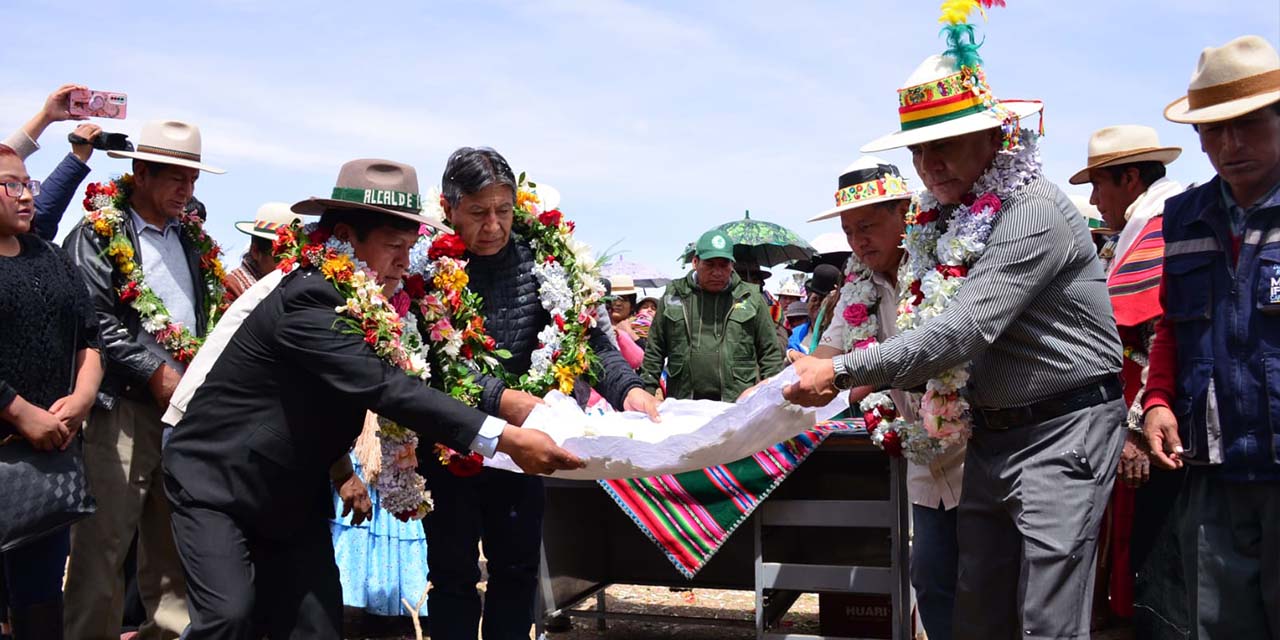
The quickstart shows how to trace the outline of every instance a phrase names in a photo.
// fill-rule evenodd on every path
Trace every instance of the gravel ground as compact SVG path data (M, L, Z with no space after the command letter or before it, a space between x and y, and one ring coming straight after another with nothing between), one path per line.
M616 585L606 589L606 607L608 611L670 615L693 616L750 622L754 620L754 594L746 591L699 589L677 591L664 587ZM609 620L605 631L597 630L597 621L584 618L574 618L571 631L547 634L546 640L748 640L754 638L754 627L694 625ZM781 623L785 632L817 634L818 630L818 597L812 594L804 594L792 607ZM388 640L414 640L411 625L401 619L402 626L398 628L368 629L369 633L359 633L353 620L348 624L349 638ZM1115 628L1093 633L1093 640L1130 640L1133 634L1126 628ZM577 606L576 610L592 610L595 604L594 598Z

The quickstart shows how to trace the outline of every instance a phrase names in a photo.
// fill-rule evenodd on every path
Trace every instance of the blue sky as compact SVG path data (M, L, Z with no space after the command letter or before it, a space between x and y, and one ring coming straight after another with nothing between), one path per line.
M529 176L557 187L582 239L601 250L619 242L627 257L679 274L676 256L699 232L744 213L788 226L807 238L838 229L838 221L803 222L830 205L836 178L864 143L896 128L896 90L922 59L945 48L937 35L937 1L865 2L629 2L625 0L560 0L354 3L230 0L199 2L11 2L7 3L6 88L0 95L0 131L12 131L33 113L50 90L67 81L130 94L129 120L103 122L105 127L134 135L148 119L175 118L197 123L204 133L206 159L229 173L201 177L196 193L209 207L211 230L235 260L248 242L231 224L251 217L260 203L327 194L344 159L381 156L417 166L423 190L437 184L448 152L461 145L492 145ZM1185 148L1169 174L1185 183L1213 176L1190 127L1164 121L1163 106L1183 94L1200 51L1249 32L1280 42L1280 11L1273 0L1055 2L1012 0L982 27L987 76L999 97L1044 99L1046 107L1045 172L1072 193L1065 180L1084 163L1088 134L1105 125L1128 123L1154 125L1164 143ZM50 127L28 169L40 179L63 157L70 122ZM92 181L127 170L127 162L94 154ZM905 150L880 154L899 164L918 187ZM62 230L80 213L74 203Z

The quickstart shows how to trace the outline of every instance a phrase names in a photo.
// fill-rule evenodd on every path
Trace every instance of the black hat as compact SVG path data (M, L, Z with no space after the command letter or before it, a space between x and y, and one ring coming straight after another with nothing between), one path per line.
M805 288L809 293L821 296L825 296L835 289L841 277L841 271L836 267L829 264L820 264L815 269L813 275L805 285Z

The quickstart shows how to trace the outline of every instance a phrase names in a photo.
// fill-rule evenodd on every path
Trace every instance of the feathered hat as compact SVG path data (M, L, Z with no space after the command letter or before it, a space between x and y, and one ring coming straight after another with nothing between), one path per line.
M997 100L989 87L978 51L982 43L975 40L975 26L967 21L975 11L986 17L985 9L1005 5L1004 0L945 0L940 19L948 48L940 55L930 56L912 73L899 91L900 130L870 142L860 149L864 153L892 149L999 127L1004 131L1006 148L1015 148L1019 145L1020 120L1042 110L1042 104L1036 100Z

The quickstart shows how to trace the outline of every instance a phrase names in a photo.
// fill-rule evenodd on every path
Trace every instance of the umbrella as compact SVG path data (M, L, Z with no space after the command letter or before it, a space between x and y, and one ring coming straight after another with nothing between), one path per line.
M633 280L635 285L642 288L651 288L662 287L670 283L672 279L658 269L642 263L626 260L619 256L615 256L602 265L600 270L602 277L611 278L618 276L629 276Z
M764 268L792 261L811 258L817 253L812 246L790 230L780 225L765 221L751 219L748 210L743 219L719 225L714 228L723 231L733 244L735 260L739 262L751 262ZM692 244L687 246L682 258L682 262L691 262L694 253Z
M842 268L852 252L845 235L840 232L828 232L815 237L811 243L818 255L811 259L794 261L789 268L799 271L812 272L818 264L830 264Z

